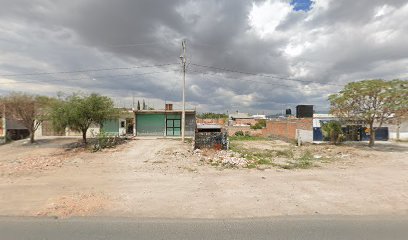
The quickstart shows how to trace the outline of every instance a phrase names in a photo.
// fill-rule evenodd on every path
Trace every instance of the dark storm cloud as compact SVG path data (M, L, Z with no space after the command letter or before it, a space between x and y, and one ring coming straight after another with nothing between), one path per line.
M281 19L276 19L282 9L274 9L272 5L277 2L287 5L291 10L290 1L238 1L152 0L131 1L127 0L77 0L67 1L27 0L15 1L0 0L0 51L0 73L66 71L79 69L147 65L179 62L181 39L187 39L187 55L190 63L226 68L238 71L278 76L284 78L266 78L189 65L187 99L192 104L200 107L202 111L224 111L230 109L254 112L280 110L283 106L309 103L317 105L317 109L327 109L327 95L341 88L326 83L343 83L369 77L393 77L407 74L405 67L408 62L407 34L404 30L408 25L404 20L408 13L408 7L405 1L350 1L316 1L310 11L288 11ZM176 65L171 67L147 68L119 71L36 77L12 77L19 85L0 85L8 91L15 90L33 91L36 86L20 83L29 80L43 81L44 88L34 91L48 94L64 88L68 91L81 89L98 91L128 102L132 94L141 99L180 101L180 75L177 71L143 75L143 73L178 69ZM254 6L263 7L272 6L270 12L258 13L264 21L254 24L249 20ZM273 25L267 21L278 21L277 27L261 34L256 24L267 27ZM119 74L137 74L132 77L120 77ZM287 77L302 80L297 82L283 79ZM322 84L307 84L308 79ZM80 80L68 80L71 78L83 78ZM377 13L383 8L382 15Z

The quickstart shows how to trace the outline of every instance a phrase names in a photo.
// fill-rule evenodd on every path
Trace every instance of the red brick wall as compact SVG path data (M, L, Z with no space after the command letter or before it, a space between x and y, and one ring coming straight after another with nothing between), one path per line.
M234 125L254 125L256 124L258 120L254 119L238 119L234 120L233 126Z
M303 119L299 119L277 120L271 120L266 122L266 128L262 129L262 135L266 137L272 136L283 137L283 138L296 139L296 129L310 130L314 129L313 128L312 118L307 118Z
M263 136L262 129L251 129L250 126L229 126L228 129L228 135L230 136L234 136L236 132L241 131L245 133L248 132L250 136Z

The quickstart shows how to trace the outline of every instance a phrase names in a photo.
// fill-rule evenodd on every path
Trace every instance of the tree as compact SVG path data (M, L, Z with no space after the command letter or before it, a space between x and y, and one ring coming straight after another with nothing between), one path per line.
M35 132L44 120L48 118L49 114L49 107L53 99L48 97L42 96L37 96L24 93L11 93L11 94L1 99L2 104L4 104L5 108L6 116L10 118L15 120L19 120L25 128L29 131L30 143L34 143L34 138Z
M261 129L266 127L266 120L264 119L259 119L255 124L250 127L252 129Z
M138 100L137 105L137 110L141 110L140 107L140 102Z
M329 139L332 144L338 144L341 140L343 132L342 130L341 123L338 121L329 121L329 122L322 124L322 132L325 138Z
M82 132L83 141L86 145L87 141L86 132L92 124L102 125L105 120L113 119L118 116L118 110L114 108L114 103L110 98L94 93L93 94L87 95L74 94L58 101L53 107L51 116L54 128L57 130L61 130L67 127L71 128L73 130Z
M370 137L369 142L369 146L373 146L375 139L375 128L380 127L384 123L395 117L397 107L398 103L392 102L395 98L395 97L392 93L396 85L392 81L376 80L364 80L364 81L348 83L338 94L329 95L329 99L331 106L331 113L341 118L345 121L362 123L369 127L369 131Z
M395 80L390 81L391 87L388 92L389 92L389 100L386 104L386 107L390 109L390 111L394 112L394 116L391 120L391 122L397 125L396 132L396 139L399 140L400 134L400 125L403 121L408 119L408 81Z
M224 118L228 118L228 115L227 115L223 113L216 113L209 112L205 113L202 113L197 115L198 118L207 119L215 119Z

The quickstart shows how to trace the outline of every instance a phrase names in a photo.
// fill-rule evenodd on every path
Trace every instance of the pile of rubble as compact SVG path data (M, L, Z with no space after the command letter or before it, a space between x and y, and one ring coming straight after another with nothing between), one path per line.
M61 151L60 153L54 154L47 156L43 155L39 156L33 156L29 157L21 158L5 163L0 164L0 175L5 176L26 174L34 172L38 172L46 170L53 168L59 168L63 166L65 162L67 162L74 153L67 152Z
M228 150L222 150L218 151L210 149L200 150L202 149L196 149L195 151L194 149L194 154L200 157L200 161L216 166L221 166L229 168L240 168L245 167L248 165L248 161L239 154Z

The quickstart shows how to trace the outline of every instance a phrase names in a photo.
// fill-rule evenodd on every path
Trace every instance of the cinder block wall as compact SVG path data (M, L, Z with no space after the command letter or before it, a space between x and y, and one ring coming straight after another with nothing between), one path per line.
M296 129L308 130L312 130L313 128L312 122L312 118L301 118L303 119L299 119L277 120L271 120L266 122L266 128L262 129L262 135L265 137L273 136L291 139L296 139Z

